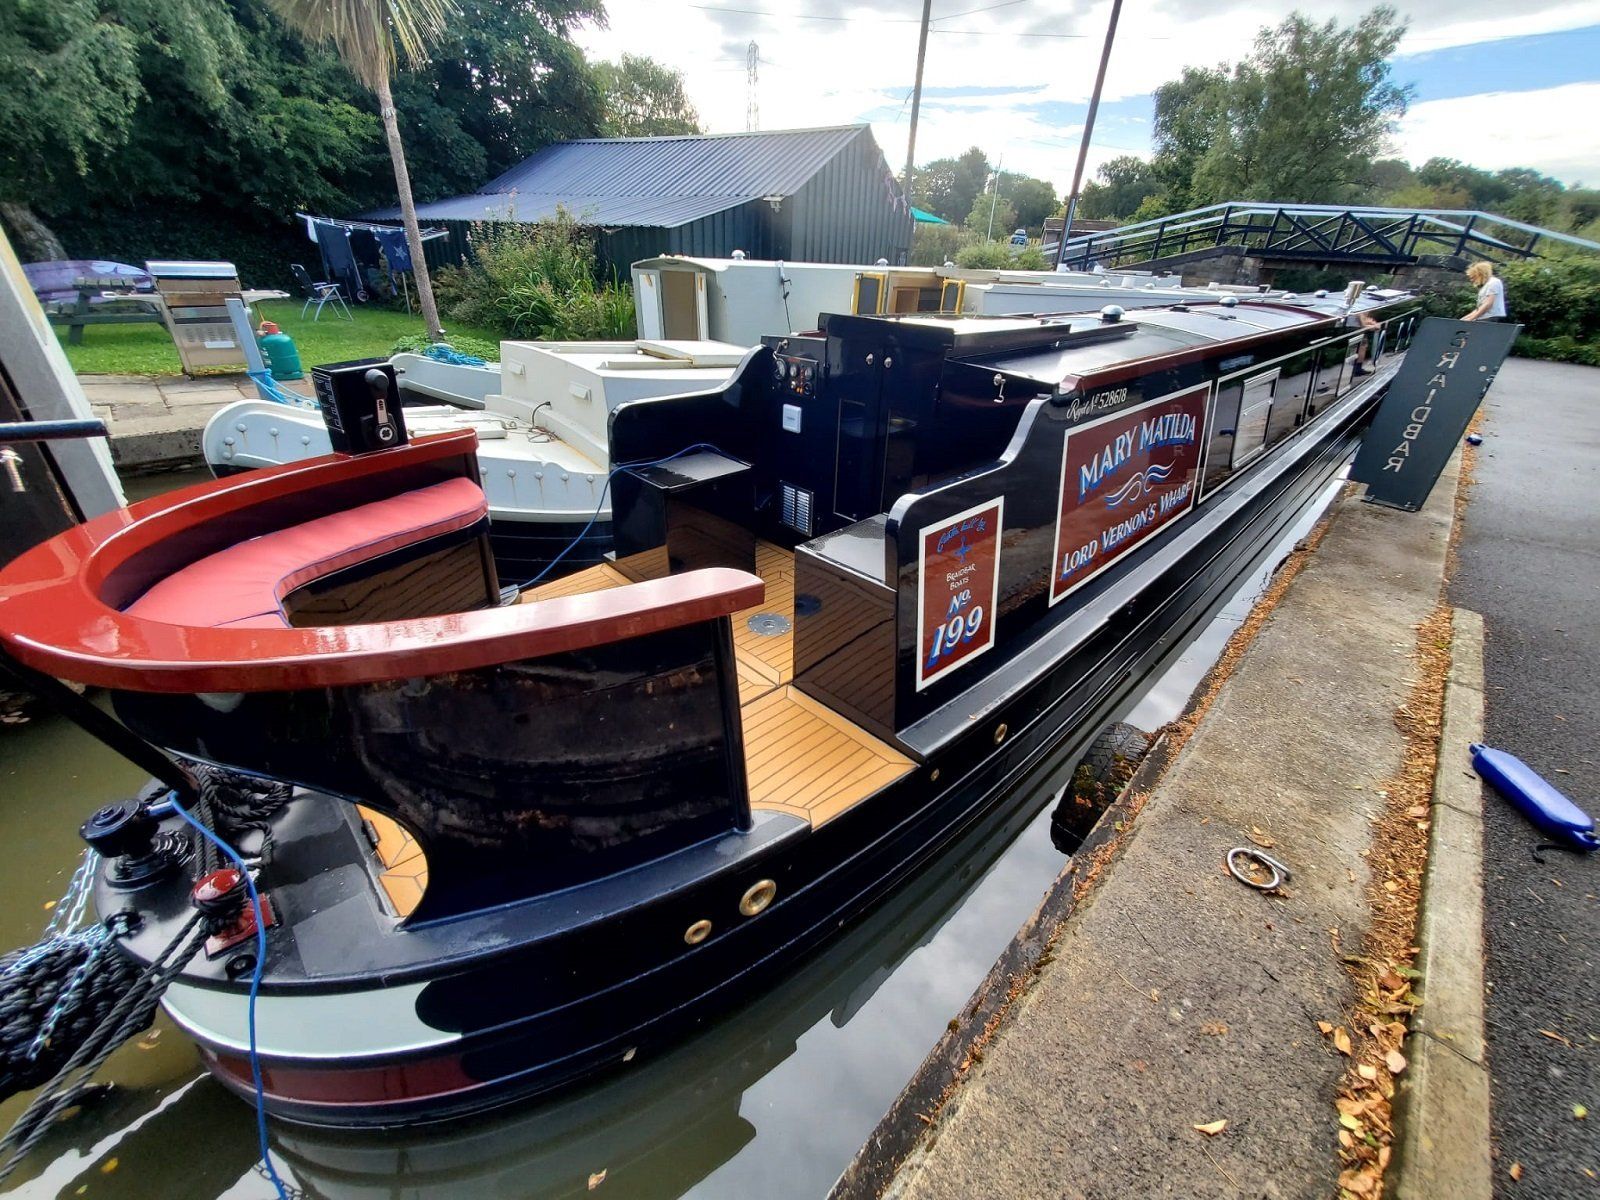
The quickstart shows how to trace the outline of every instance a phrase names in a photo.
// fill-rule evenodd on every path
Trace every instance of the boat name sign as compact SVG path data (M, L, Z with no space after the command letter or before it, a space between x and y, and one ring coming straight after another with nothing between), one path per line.
M998 497L919 530L919 583L917 691L994 646L1004 499Z
M1209 385L1201 385L1068 429L1063 441L1058 514L1049 602L1058 602L1162 527L1191 510L1196 497Z

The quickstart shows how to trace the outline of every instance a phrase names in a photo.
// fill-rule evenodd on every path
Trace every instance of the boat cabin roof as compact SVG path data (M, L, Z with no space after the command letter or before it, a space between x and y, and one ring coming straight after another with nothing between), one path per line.
M1341 296L1238 295L1226 293L1194 301L1114 313L1110 306L1100 312L994 316L923 313L867 319L894 322L919 342L927 338L945 344L951 358L1037 381L1043 387L1053 389L1064 380L1106 368L1178 352L1321 323L1343 323L1348 315L1378 309L1408 296L1405 292L1366 292L1349 308ZM824 328L833 331L852 318L825 317Z

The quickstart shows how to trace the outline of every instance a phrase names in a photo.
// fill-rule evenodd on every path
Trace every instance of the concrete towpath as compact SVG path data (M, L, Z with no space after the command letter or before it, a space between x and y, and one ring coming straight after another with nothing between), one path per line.
M1078 895L1037 972L1012 986L1010 1007L987 1025L938 1111L912 1113L924 1127L885 1192L909 1200L967 1200L971 1197L1207 1197L1326 1198L1337 1193L1341 1170L1337 1096L1351 1064L1319 1024L1355 1030L1357 983L1349 964L1383 936L1374 925L1373 889L1417 889L1416 868L1399 878L1379 838L1397 816L1388 790L1404 771L1408 744L1395 718L1413 696L1419 631L1440 602L1457 488L1454 463L1421 513L1407 514L1341 499L1327 532L1121 838L1117 859ZM1294 872L1282 896L1250 890L1223 871L1229 848L1264 844ZM880 1190L885 1170L870 1143L835 1193L861 1196ZM1417 846L1426 821L1412 819Z
M110 444L115 465L125 474L201 463L201 435L206 423L219 408L242 399L259 399L254 385L242 374L193 378L109 375L80 376L79 381L95 415L106 420L111 435ZM310 395L309 380L285 385Z

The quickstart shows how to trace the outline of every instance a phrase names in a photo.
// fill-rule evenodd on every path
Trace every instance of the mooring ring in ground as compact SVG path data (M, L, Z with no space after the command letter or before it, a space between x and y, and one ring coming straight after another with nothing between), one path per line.
M1226 861L1228 870L1238 881L1258 890L1272 891L1291 878L1291 872L1287 866L1261 850L1250 846L1237 846L1227 852ZM1252 877L1237 861L1240 857L1253 862L1271 873L1270 880L1263 882Z

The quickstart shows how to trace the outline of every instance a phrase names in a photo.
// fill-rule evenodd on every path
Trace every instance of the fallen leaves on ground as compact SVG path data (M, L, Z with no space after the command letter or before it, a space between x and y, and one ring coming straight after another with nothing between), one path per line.
M608 1172L605 1168L589 1175L588 1182L588 1190L592 1191L599 1187L605 1180Z
M1572 1048L1572 1042L1566 1037L1556 1032L1546 1029L1540 1028L1535 1031L1542 1036L1555 1041L1559 1042L1569 1048Z
M1573 1104L1572 1109L1574 1119L1579 1120L1585 1120L1588 1116L1588 1111L1585 1105L1579 1104Z
M1221 1133L1226 1127L1228 1123L1226 1119L1220 1119L1208 1123L1192 1125L1194 1129L1208 1136L1215 1136Z
M1428 809L1435 775L1451 634L1451 611L1441 604L1418 628L1414 659L1418 672L1410 697L1396 712L1395 721L1406 742L1400 775L1375 789L1383 807L1374 819L1375 842L1361 856L1366 859L1371 924L1357 954L1340 957L1357 985L1357 1002L1349 1015L1350 1029L1318 1021L1318 1027L1351 1062L1339 1086L1337 1138L1343 1170L1338 1180L1342 1198L1378 1200L1385 1194L1384 1175L1392 1154L1395 1077L1409 1065L1400 1050L1407 1033L1406 1020L1419 1001L1413 992L1416 918L1427 854Z
M1247 834L1249 840L1259 847L1267 849L1275 848L1277 842L1258 826L1252 825Z
M1524 1172L1521 1162L1514 1162L1508 1171L1509 1177L1514 1181L1520 1182L1523 1176Z

